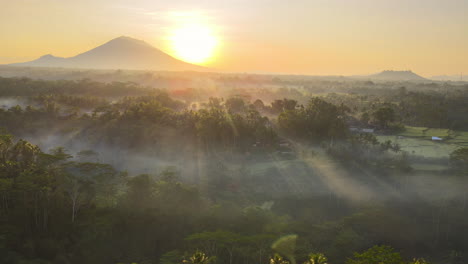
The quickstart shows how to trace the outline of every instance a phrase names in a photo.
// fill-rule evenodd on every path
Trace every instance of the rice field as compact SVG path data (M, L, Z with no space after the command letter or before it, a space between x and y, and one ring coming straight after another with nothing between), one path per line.
M431 139L432 136L435 136L443 138L447 138L451 136L451 130L447 129L439 129L423 127L411 127L407 126L405 130L397 135L409 137L425 138L426 139Z
M448 158L451 152L460 147L468 147L468 132L462 131L454 131L447 129L438 129L423 127L413 127L407 126L405 131L391 136L378 135L377 138L381 142L389 140L400 145L401 149L412 155L429 158ZM431 141L433 136L439 137L443 139L442 141Z

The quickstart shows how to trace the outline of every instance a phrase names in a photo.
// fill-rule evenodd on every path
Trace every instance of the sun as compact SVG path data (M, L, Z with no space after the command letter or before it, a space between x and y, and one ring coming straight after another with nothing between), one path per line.
M215 50L218 44L218 40L208 26L200 24L187 24L173 29L169 38L171 46L175 56L184 61L196 64L203 64L209 61L214 56Z

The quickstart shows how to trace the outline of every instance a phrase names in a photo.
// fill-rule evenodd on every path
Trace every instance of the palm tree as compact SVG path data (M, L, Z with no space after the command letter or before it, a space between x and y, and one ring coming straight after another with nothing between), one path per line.
M284 258L278 254L275 254L274 256L270 258L270 260L269 264L290 264L290 262L286 260L282 259Z
M427 261L421 258L417 258L419 259L413 259L412 263L411 261L410 264L429 264Z
M328 260L324 254L320 253L313 253L309 255L307 261L303 263L305 264L328 264Z
M183 263L200 264L207 264L210 262L211 258L207 256L206 255L206 254L200 251L196 251L189 259L190 260L183 260Z

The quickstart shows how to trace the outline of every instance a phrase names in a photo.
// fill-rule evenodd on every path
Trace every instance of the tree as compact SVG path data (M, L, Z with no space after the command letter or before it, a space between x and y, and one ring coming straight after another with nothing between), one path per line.
M380 126L385 129L388 127L389 123L394 121L395 119L395 113L393 109L393 108L385 106L378 109L374 112L373 112L372 116L374 119L379 125Z
M243 99L239 97L232 97L228 99L225 102L226 109L231 113L240 113L244 111L245 111L246 105L245 107L245 103Z
M184 261L182 252L181 252L177 250L174 250L167 252L160 257L159 263L164 264L179 264L182 260L182 262Z
M394 249L389 246L384 245L380 246L375 246L361 253L354 253L354 257L347 260L345 264L404 264L404 262L400 254L400 253L394 251Z
M274 254L274 256L270 258L269 264L290 264L290 262L284 259L283 258L282 256L278 254Z
M410 264L429 264L425 259L419 258L414 258L416 259L412 259L414 260L409 263Z
M214 232L206 232L194 234L185 239L188 241L191 241L204 248L205 252L209 252L209 254L216 255L227 253L228 257L228 263L232 263L233 258L233 254L236 247L239 247L239 243L241 240L242 236L238 234L228 231L218 230Z
M258 99L254 101L253 106L257 111L261 111L265 109L265 106L262 100Z
M295 257L296 243L297 239L297 235L288 235L280 238L273 243L272 248L275 251L285 256L290 260L292 264L296 264Z
M309 255L307 261L303 263L305 264L328 264L328 260L324 254L320 253L313 253Z
M222 103L222 98L210 97L208 103L205 105L209 108L214 109L220 109L222 108L221 101Z
M71 223L75 222L76 215L81 206L89 202L93 197L93 193L91 190L92 186L92 182L85 179L83 179L79 176L71 174L65 174L62 187L67 195L71 201L72 212L71 217Z
M274 115L282 112L285 111L291 110L295 110L297 105L297 101L296 100L288 99L284 98L283 100L274 100L271 104L271 109Z
M10 198L10 193L12 192L13 188L13 179L4 178L0 178L0 211L8 212L9 208Z
M65 164L62 173L62 188L71 201L72 213L71 221L74 222L80 208L93 202L96 196L96 182L107 173L107 168L113 172L112 167L96 163L88 163L70 162Z
M170 213L178 215L183 214L191 214L195 216L200 208L202 203L197 189L193 187L182 183L177 180L175 171L166 168L160 175L160 179L153 184L151 191L152 191L151 196L154 200L153 205L154 206L166 213Z
M204 253L200 251L196 251L192 256L190 256L188 260L184 260L183 263L200 264L207 264L213 261L215 259L211 257L209 257Z
M368 124L370 120L370 116L369 113L365 112L363 113L362 113L360 118L361 122L362 122L367 125Z
M138 209L142 209L150 207L152 203L153 193L153 185L154 183L148 174L143 174L141 175L135 176L127 180L127 188L126 202L129 208Z
M346 125L344 121L344 114L343 109L316 97L310 99L306 107L282 112L278 117L278 125L283 132L291 136L302 139L307 139L311 141L317 141L327 139L336 139L343 138L346 134Z

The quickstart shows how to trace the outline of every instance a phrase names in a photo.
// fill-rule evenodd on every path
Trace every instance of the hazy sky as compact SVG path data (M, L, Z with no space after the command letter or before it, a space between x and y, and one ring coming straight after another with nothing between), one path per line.
M266 0L79 0L0 0L0 63L6 63L30 60L49 53L56 56L69 57L85 51L116 37L124 35L142 39L166 52L174 54L167 36L178 24L192 20L208 26L219 40L215 55L207 66L230 71L252 71L325 75L330 74L366 74L388 69L401 70L410 69L425 76L468 73L468 0Z

